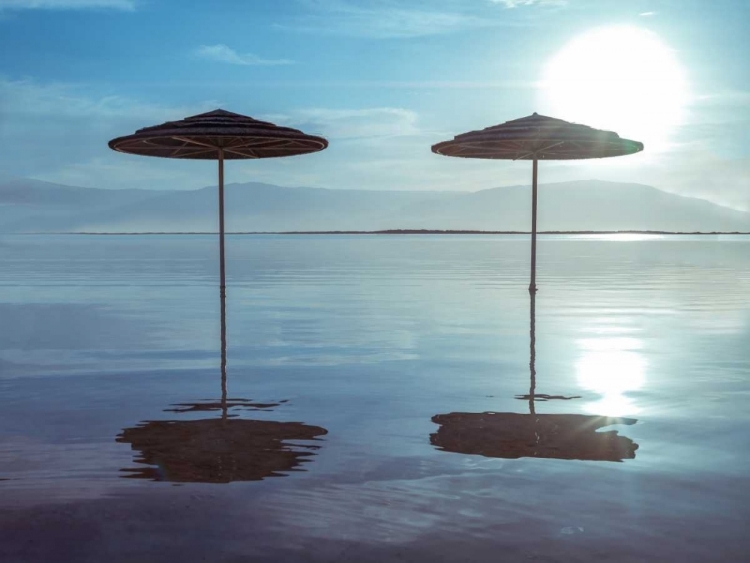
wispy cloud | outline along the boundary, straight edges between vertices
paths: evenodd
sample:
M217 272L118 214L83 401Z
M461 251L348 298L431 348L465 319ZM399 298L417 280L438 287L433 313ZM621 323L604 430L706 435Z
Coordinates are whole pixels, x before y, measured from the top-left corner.
M409 109L389 107L375 107L377 108L349 109L311 108L298 110L289 114L264 116L264 118L281 124L289 125L320 134L333 139L362 139L418 135L422 133L417 125L418 117L417 113Z
M276 28L312 33L349 36L375 39L408 38L447 34L477 29L528 25L528 20L521 19L520 11L497 10L498 5L513 8L523 6L567 6L568 0L411 0L407 3L397 0L296 0L301 9L288 21L277 24Z
M478 28L499 26L501 22L490 14L482 13L481 5L451 0L416 0L405 7L404 3L392 0L298 0L307 12L286 23L278 24L277 28L314 33L342 35L380 39L417 37L449 33Z
M0 76L0 145L6 148L0 156L0 169L14 176L27 176L58 183L96 187L121 188L131 187L176 189L201 187L215 182L213 168L199 162L174 162L167 159L147 159L116 154L107 147L107 142L117 136L128 134L141 127L202 112L223 105L213 101L184 106L155 103L118 95L98 95L85 85L7 79ZM429 157L419 115L411 108L382 106L349 108L323 107L301 108L274 115L250 115L330 138L336 151L326 151L320 158L272 162L238 163L232 167L232 178L264 180L283 185L315 185L323 187L345 187L355 180L363 186L376 189L382 185L408 187L412 183L424 182L418 175L424 171L423 161ZM383 161L400 163L383 175ZM341 167L352 172L342 177L337 171ZM409 173L399 180L397 171ZM243 112L243 107L233 107L237 111Z
M215 183L215 169L204 162L175 162L168 159L150 159L117 154L107 148L107 141L141 127L209 110L222 105L214 101L183 105L169 105L117 95L96 94L90 86L0 78L0 171L17 176L29 176L53 182L96 187L197 188ZM528 167L485 161L440 158L432 154L428 147L457 133L437 130L445 126L446 115L432 116L405 105L374 107L321 107L293 109L282 114L255 115L250 108L243 108L256 117L330 138L332 146L315 158L279 159L234 163L231 168L231 181L264 181L284 185L308 185L337 188L354 187L370 189L449 189L470 190L528 182ZM605 180L637 182L750 210L747 188L750 160L743 150L748 124L745 116L750 105L750 94L745 91L720 91L699 96L694 114L701 121L686 126L675 150L658 158L607 159L601 162L587 161L567 165L550 163L545 169L545 182L597 177Z
M14 176L30 176L42 179L102 187L150 187L154 185L142 171L170 169L158 159L144 159L132 168L130 173L107 175L105 165L116 165L125 157L116 154L107 147L107 142L114 137L131 133L138 128L214 109L220 105L214 101L185 105L158 104L117 95L97 95L92 93L90 86L64 83L45 83L32 80L11 80L0 76L0 146L5 147L0 159L0 169ZM174 184L180 185L182 178L176 178ZM71 174L59 176L62 170Z
M129 11L135 10L136 6L136 0L0 0L0 11L7 10L30 10L35 9L58 10L110 9Z
M196 49L195 54L199 57L208 60L230 64L248 66L272 66L293 64L294 61L286 59L265 59L249 52L242 54L223 44L216 45L203 45Z
M708 93L698 94L695 98L695 104L703 106L722 106L730 108L733 110L746 110L750 109L750 90L725 90Z
M568 0L489 0L491 3L504 5L507 8L515 8L521 6L542 5L555 6L563 6L568 4Z
M654 11L646 11L648 12L643 12L639 14L639 16L644 17L649 17L654 16L658 13Z
M113 95L93 97L88 93L85 85L52 82L42 83L31 79L11 80L0 76L0 121L4 124L18 117L22 119L31 119L44 118L52 122L58 119L78 119L85 118L93 120L120 118L142 120L165 120L184 117L189 111L214 109L217 103L213 101L194 107L171 107L137 101L123 96Z

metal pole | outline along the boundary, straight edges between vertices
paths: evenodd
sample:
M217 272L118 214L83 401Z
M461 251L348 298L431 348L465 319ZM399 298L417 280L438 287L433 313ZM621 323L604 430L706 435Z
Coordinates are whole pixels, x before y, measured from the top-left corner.
M219 149L218 153L218 165L219 183L218 187L219 205L220 257L220 295L221 327L221 368L222 406L222 419L227 419L227 408L226 365L227 361L226 346L226 295L225 272L224 231L224 153L223 149Z
M224 245L224 153L223 149L219 149L218 154L218 165L219 183L218 187L219 203L219 220L220 242L220 292L223 297L226 289L225 280L225 268Z
M536 282L536 247L537 225L537 175L538 163L536 154L534 154L533 163L532 202L532 231L531 254L531 279L529 288L529 292L533 293L537 291Z

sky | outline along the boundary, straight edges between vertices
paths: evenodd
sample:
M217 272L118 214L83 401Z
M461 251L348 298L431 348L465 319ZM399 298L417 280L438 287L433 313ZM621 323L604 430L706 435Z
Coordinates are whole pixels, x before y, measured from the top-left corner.
M610 130L645 143L644 153L612 159L566 163L545 162L540 168L540 183L587 179L636 182L750 211L750 33L750 1L735 0L211 0L0 0L0 177L29 177L62 184L104 188L193 189L216 184L216 169L209 163L147 158L114 153L106 142L146 126L220 108L328 137L330 148L318 154L263 161L234 161L227 165L226 182L260 181L279 185L382 190L477 190L530 182L530 163L447 158L432 154L429 146L457 135L537 112Z

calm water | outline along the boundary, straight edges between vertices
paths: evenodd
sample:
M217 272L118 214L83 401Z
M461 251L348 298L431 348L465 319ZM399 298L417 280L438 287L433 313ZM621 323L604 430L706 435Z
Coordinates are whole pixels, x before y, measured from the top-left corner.
M750 550L747 528L750 514L750 237L541 237L535 317L535 401L530 405L530 302L528 292L528 236L273 236L227 237L227 416L222 418L217 240L209 236L2 236L0 247L0 561L746 561ZM545 395L577 398L543 400Z

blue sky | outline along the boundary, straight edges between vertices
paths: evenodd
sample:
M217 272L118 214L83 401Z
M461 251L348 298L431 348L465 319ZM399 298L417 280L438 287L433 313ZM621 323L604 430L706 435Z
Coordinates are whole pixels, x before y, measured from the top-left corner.
M680 121L669 130L669 144L650 151L648 131L619 131L646 143L644 154L594 163L544 164L540 178L542 183L587 178L641 182L681 194L697 196L750 210L750 39L745 29L750 22L750 2L690 0L231 0L0 0L0 173L75 185L111 188L191 189L215 184L215 168L208 163L139 158L114 153L105 146L109 139L142 127L220 107L329 137L331 148L317 155L260 162L232 162L226 180L340 188L475 190L530 181L528 163L470 161L432 156L429 145L460 133L538 112L552 114L541 83L547 66L569 43L593 30L617 26L644 31L667 49L685 77Z

